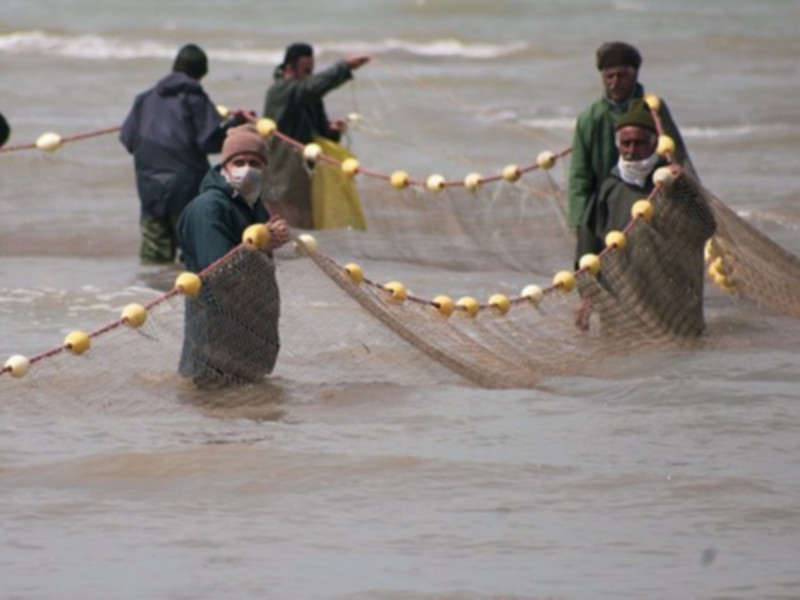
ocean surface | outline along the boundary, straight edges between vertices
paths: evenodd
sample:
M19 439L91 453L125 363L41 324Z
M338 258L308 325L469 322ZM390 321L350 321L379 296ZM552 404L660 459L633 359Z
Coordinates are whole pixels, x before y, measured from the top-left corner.
M752 307L729 317L729 300L709 288L709 336L723 331L735 344L637 354L601 375L547 378L540 389L495 391L448 384L349 383L346 374L329 385L300 387L277 371L276 384L290 391L285 402L248 412L212 412L132 388L87 400L74 385L34 403L0 389L0 599L194 598L481 599L490 598L800 599L800 347L795 320ZM48 130L71 136L121 125L134 97L166 73L179 46L192 41L207 49L211 67L203 85L217 104L259 111L284 45L301 39L315 44L320 68L351 52L369 52L375 59L325 101L332 117L357 113L348 141L365 166L387 174L401 168L423 176L435 171L458 180L470 171L499 172L506 163L530 164L540 151L566 149L576 115L602 92L593 53L603 41L622 39L637 45L644 56L640 79L648 91L666 98L705 186L786 249L800 255L800 2L772 0L615 0L307 0L303 2L176 0L4 0L0 6L0 109L12 126L11 144L29 143ZM0 356L36 354L59 345L67 331L106 324L126 302L157 296L152 286L175 273L137 264L138 208L131 160L113 134L68 144L52 155L30 150L0 154ZM499 275L487 269L436 270L423 264L375 261L370 270L451 288L490 287Z

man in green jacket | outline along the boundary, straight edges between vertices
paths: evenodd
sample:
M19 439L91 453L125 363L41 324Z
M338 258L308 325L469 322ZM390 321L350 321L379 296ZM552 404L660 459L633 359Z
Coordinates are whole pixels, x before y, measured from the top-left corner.
M316 135L338 142L346 127L345 120L329 120L324 107L323 97L352 78L352 72L371 60L367 55L353 55L314 75L314 60L313 49L309 44L295 43L287 47L283 63L277 67L273 83L267 92L263 116L273 120L281 133L305 145L313 141ZM290 226L308 229L314 228L311 205L311 176L299 151L280 139L274 138L269 143L269 161L264 198L271 211L284 217Z
M609 42L600 46L596 53L597 65L605 90L605 94L579 115L574 133L568 182L568 222L573 227L577 227L592 196L617 162L619 154L615 142L615 125L618 118L627 111L632 101L644 97L644 88L638 81L638 73L643 59L635 47L623 42ZM693 173L693 169L681 136L672 118L666 103L662 99L658 113L665 133L675 141L675 161Z

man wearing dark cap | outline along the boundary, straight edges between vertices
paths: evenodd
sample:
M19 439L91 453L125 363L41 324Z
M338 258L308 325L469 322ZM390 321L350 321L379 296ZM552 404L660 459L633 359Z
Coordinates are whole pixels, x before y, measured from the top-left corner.
M208 61L205 53L198 45L190 44L181 48L174 61L171 73L164 77L152 88L138 95L121 129L119 139L134 158L137 188L141 204L140 219L141 240L140 259L145 264L174 263L177 248L175 224L182 210L197 193L201 182L210 167L206 154L220 152L227 128L245 119L239 111L225 123L200 84L200 80L208 71Z
M713 235L716 227L714 216L707 204L697 200L696 183L689 184L686 177L681 178L682 167L674 163L670 165L674 188L681 187L681 192L659 200L669 202L671 216L661 213L662 221L650 224L653 235L646 243L641 237L631 244L631 266L636 272L639 300L638 311L652 310L654 322L673 323L682 334L699 335L703 328L702 306L704 269L703 264L703 248L707 239ZM600 185L583 214L578 230L576 263L587 253L599 254L603 249L605 236L611 231L624 231L631 221L633 205L638 201L649 197L655 186L653 176L656 170L669 164L657 152L658 137L657 128L649 108L643 99L634 99L627 111L618 118L615 127L615 143L619 155L616 165ZM653 238L660 239L665 256L647 258L659 260L660 269L653 269L642 263L636 263L636 258L653 251ZM575 325L587 330L592 303L588 295L581 299ZM686 317L682 323L674 316L681 313ZM601 269L600 281L603 286L604 275ZM671 285L663 287L666 279ZM674 258L679 251L680 259Z
M629 107L633 101L644 97L644 88L638 81L639 69L642 63L642 57L636 48L624 42L609 42L601 45L596 52L596 62L605 90L604 95L585 110L578 117L574 133L568 182L568 219L571 226L578 226L591 199L617 162L619 154L615 140L615 125L617 120ZM662 99L660 103L659 114L665 134L671 136L675 144L675 161L691 171L693 170L681 136L666 104Z
M654 187L652 176L656 169L666 165L667 161L656 153L658 137L656 126L649 109L642 99L632 101L629 110L619 117L615 126L615 142L619 156L616 164L591 198L578 227L578 245L576 255L576 262L586 253L599 253L604 247L604 239L607 233L614 230L622 231L631 220L631 209L635 202L648 196ZM673 176L678 177L681 168L674 165Z
M367 55L352 55L315 75L313 47L305 43L294 43L287 47L283 62L275 70L274 81L267 92L263 116L274 120L280 132L303 144L309 144L316 135L337 142L347 126L344 120L330 121L325 110L323 97L352 78L352 72L371 60ZM268 184L264 199L294 227L310 229L314 227L311 204L311 175L306 168L301 154L283 141L273 138L269 146L270 155Z

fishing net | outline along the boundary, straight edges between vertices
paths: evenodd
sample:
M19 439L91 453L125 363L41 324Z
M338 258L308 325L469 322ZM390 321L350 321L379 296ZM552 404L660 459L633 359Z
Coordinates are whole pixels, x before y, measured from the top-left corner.
M552 208L562 195L550 172L540 172L536 182L503 182L473 192L457 186L435 194L419 188L394 189L380 181L364 180L359 186L369 231L319 231L314 242L301 236L294 252L284 249L273 258L244 244L204 275L200 294L189 298L173 291L149 304L146 323L136 330L116 321L92 337L92 348L78 357L59 347L37 359L27 378L2 377L2 394L26 400L62 394L99 399L124 398L133 387L163 398L185 395L193 390L246 384L264 394L264 381L309 385L331 385L340 382L477 385L491 388L539 386L545 377L582 373L609 359L640 351L645 346L692 343L703 332L703 246L715 230L708 262L719 260L714 271L729 292L796 315L798 261L744 222L687 175L653 196L653 218L636 218L628 228L624 247L608 247L600 256L601 270L596 276L588 269L560 273L551 284L553 270L571 262L573 241L562 228L561 213ZM392 260L394 273L403 273L405 263L466 272L488 269L504 274L500 289L441 290L435 276L413 278L407 288L360 277L353 259L376 265ZM576 326L576 312L583 299L592 301L586 328ZM434 296L450 292L451 302ZM581 295L567 293L574 285Z
M144 393L169 405L174 399L201 403L284 397L287 389L302 393L307 387L374 383L405 385L449 384L518 389L545 385L548 377L591 373L606 362L641 352L643 348L705 343L704 277L735 298L797 317L799 312L800 261L744 221L686 173L671 184L657 186L644 211L595 260L572 272L574 234L564 225L563 160L554 169L532 168L523 176L486 178L481 185L391 186L386 178L358 176L357 184L368 230L333 230L298 236L293 247L269 255L245 243L203 274L199 295L182 295L180 285L146 303L146 322L138 328L124 317L90 333L91 349L77 355L69 342L33 357L28 377L11 377L27 370L13 365L3 368L0 389L5 405L64 397L83 410L96 410L114 403L115 411L125 410L125 399ZM135 413L143 404L131 400L128 408ZM339 168L321 161L316 169Z

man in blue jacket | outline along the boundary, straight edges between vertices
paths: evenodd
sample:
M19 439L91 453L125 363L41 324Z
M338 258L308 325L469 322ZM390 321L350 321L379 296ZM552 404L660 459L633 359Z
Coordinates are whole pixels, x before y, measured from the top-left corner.
M201 186L200 194L190 202L179 218L177 228L183 260L190 271L202 273L203 283L200 294L186 299L184 343L179 371L183 376L192 377L197 387L216 387L221 385L256 382L272 371L279 351L278 325L280 302L271 250L285 244L289 237L286 221L277 217L271 218L260 198L267 161L267 146L252 125L243 125L229 130L222 149L222 163L210 169ZM266 251L244 248L229 254L240 245L246 227L265 222L270 234Z
M141 236L140 257L142 262L151 264L172 263L176 255L175 223L182 210L197 193L201 182L210 167L207 154L220 152L227 128L244 121L244 115L239 111L225 123L199 82L208 70L208 61L203 49L190 43L179 50L174 62L172 72L163 78L152 88L138 95L121 129L119 139L134 158L137 188L141 204L140 221Z

